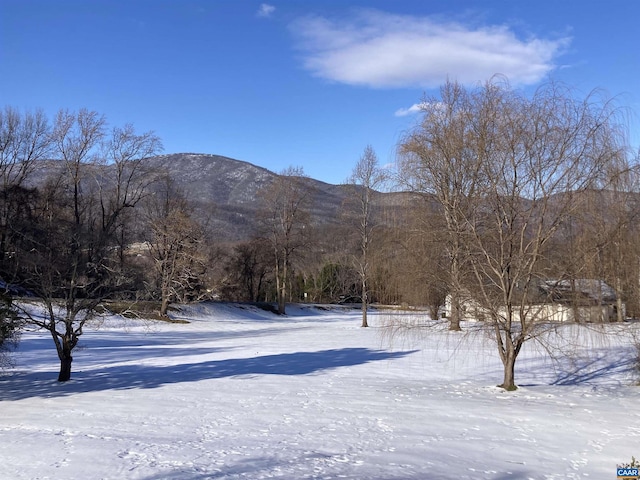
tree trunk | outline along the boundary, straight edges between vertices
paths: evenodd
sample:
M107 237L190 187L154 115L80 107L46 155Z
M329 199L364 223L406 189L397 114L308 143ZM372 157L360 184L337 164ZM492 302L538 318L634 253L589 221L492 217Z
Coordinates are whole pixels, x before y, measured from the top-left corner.
M517 356L513 349L513 345L508 343L507 346L507 351L504 359L503 360L504 370L504 374L503 383L498 386L508 391L513 391L517 389L515 382L515 364Z
M167 313L171 295L171 286L174 274L169 264L170 262L166 255L162 255L166 257L161 261L160 276L160 292L161 298L160 315L165 317Z
M168 296L163 294L162 297L160 309L160 312L159 312L161 316L167 316L168 307L169 305L169 301Z
M515 369L515 358L509 357L507 361L504 365L504 376L503 383L498 386L508 391L513 391L517 389L517 387L515 384L514 367Z
M278 297L278 314L283 315L287 314L286 313L286 304L284 296L281 292L279 292Z
M362 304L362 322L361 326L364 327L368 327L367 315L368 301L366 287L366 282L363 282Z
M460 283L460 277L461 275L459 261L458 257L460 249L456 242L455 252L453 255L451 266L451 278L452 282L451 287L451 312L449 322L449 330L454 331L460 331L461 309L460 299L462 289Z
M284 315L286 310L286 296L286 266L283 261L282 268L278 256L278 252L276 249L275 258L275 269L276 291L277 310L279 315Z
M71 349L67 342L68 341L63 340L62 344L62 348L59 352L60 364L60 369L58 378L58 382L65 382L71 379L71 370L73 358L71 354Z
M278 314L282 315L286 314L286 286L285 281L281 278L277 277L276 280L277 300Z
M278 313L282 315L286 315L286 299L288 288L287 282L288 280L288 257L285 253L285 255L281 272L280 287L278 294Z
M451 293L451 309L449 323L449 330L454 331L461 331L460 321L461 313L460 298L457 290Z
M624 312L624 308L622 300L622 281L620 277L617 277L615 283L616 287L615 291L616 295L616 309L617 319L616 317L617 322L623 322L625 319Z
M286 280L283 278L277 278L276 282L277 284L276 291L277 289L277 296L278 312L281 316L286 314L286 291L287 289L286 284Z

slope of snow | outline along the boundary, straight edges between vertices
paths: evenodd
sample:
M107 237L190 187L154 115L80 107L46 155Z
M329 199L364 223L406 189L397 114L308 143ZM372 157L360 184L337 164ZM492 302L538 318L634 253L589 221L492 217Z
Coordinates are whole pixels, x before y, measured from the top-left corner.
M358 311L291 308L286 319L251 307L207 304L185 307L178 316L192 321L188 325L109 320L82 336L82 346L75 356L71 382L57 384L57 359L51 338L40 332L24 334L13 371L0 377L0 439L2 446L0 478L5 479L306 479L596 479L615 478L615 465L640 456L640 388L634 385L632 339L618 335L603 341L582 330L570 356L555 364L533 347L523 352L517 368L518 392L507 393L493 386L501 381L501 366L494 347L481 337L435 330L414 338L389 337L381 327L388 314L371 313L372 328L360 329Z

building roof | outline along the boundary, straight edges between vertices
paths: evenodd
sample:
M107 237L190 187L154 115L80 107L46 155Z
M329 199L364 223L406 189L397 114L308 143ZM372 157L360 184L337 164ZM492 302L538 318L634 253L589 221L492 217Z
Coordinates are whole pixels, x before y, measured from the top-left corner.
M616 301L616 294L614 289L603 280L593 279L567 279L557 280L551 279L541 281L539 285L540 290L552 301L558 303L572 303L576 301L600 304L605 303L612 303Z

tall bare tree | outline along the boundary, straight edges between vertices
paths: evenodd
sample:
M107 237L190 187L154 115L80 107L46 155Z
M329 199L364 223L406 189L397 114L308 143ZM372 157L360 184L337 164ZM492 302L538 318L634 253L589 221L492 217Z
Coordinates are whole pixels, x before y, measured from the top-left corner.
M461 306L468 256L465 251L465 238L470 234L467 219L475 207L473 200L477 196L482 177L480 168L487 153L470 147L469 138L473 133L471 119L473 98L463 86L454 82L448 82L440 89L440 98L432 97L423 99L421 106L423 116L420 125L406 136L400 145L400 179L414 192L429 196L435 196L442 208L447 235L446 245L449 262L448 288L451 304L449 321L451 330L460 330Z
M44 306L44 315L33 315L27 308L20 311L28 321L49 331L54 342L60 361L59 382L71 379L72 355L82 334L86 322L91 319L97 306L106 298L125 287L128 278L115 274L117 262L114 253L116 227L125 211L139 201L141 192L133 192L132 185L116 175L110 178L110 174L117 170L118 164L106 165L103 142L107 137L105 118L96 112L83 109L76 112L60 111L56 117L52 132L54 153L58 158L59 173L51 178L38 195L34 224L23 233L24 238L20 261L27 286L41 298ZM160 146L153 134L137 136L131 130L131 136L125 143L134 143L141 138L151 147L139 151L145 154L153 152ZM126 160L111 158L112 161L133 161L132 156ZM135 168L131 163L124 168Z
M21 185L35 167L37 161L47 157L51 147L50 125L42 110L38 110L33 113L29 112L23 113L12 107L7 106L0 110L0 178L2 190L14 185Z
M35 266L37 291L46 305L46 315L44 321L32 317L31 321L49 330L61 362L58 380L62 382L71 379L72 353L77 344L90 313L99 302L96 290L102 287L103 282L98 280L103 274L104 261L100 256L104 255L103 238L93 238L91 230L93 226L92 209L94 202L88 185L82 183L96 158L96 151L105 134L106 119L96 112L83 109L76 113L61 110L56 117L52 137L56 154L61 159L64 172L55 188L51 187L44 211L45 244L38 250L45 263L41 267ZM63 301L62 313L57 304L56 299L61 297ZM59 229L62 224L67 228Z
M402 254L399 260L396 275L400 277L402 281L403 299L411 305L427 305L431 319L437 320L441 309L445 304L446 300L449 270L450 265L446 247L448 237L439 211L430 197L421 196L417 199L412 194L411 204L407 206L407 212L404 222L395 228Z
M259 216L259 221L265 237L269 239L274 255L274 271L276 283L278 310L280 314L286 314L286 303L290 290L290 286L292 262L301 252L306 245L309 232L309 218L308 207L311 200L310 189L302 168L298 167L289 167L276 178L273 183L263 189L260 193L263 203Z
M111 174L105 176L104 180L98 184L100 188L100 208L102 229L114 232L119 251L120 263L124 263L124 253L127 246L131 241L132 219L131 214L133 210L145 196L150 193L150 185L157 181L159 173L150 170L145 160L163 150L161 139L152 132L137 134L132 124L128 124L123 127L114 127L108 140L104 143L102 154Z
M372 147L368 145L355 166L347 182L350 188L349 208L353 217L359 245L358 254L354 256L354 263L360 277L362 310L362 327L368 327L367 313L369 304L369 284L371 272L370 258L373 235L380 221L380 216L376 216L374 208L373 198L377 191L383 187L388 178L387 172L379 166L377 157Z
M0 110L0 256L0 264L5 264L7 250L12 238L19 234L10 226L15 223L15 217L21 215L24 209L23 197L29 193L25 188L25 182L36 167L38 162L43 159L50 153L51 145L50 124L41 109L33 113L29 112L23 113L12 107L6 106L4 110ZM11 272L4 268L1 275L8 281L7 275L12 276Z
M617 168L610 182L608 191L600 197L605 199L598 211L602 213L601 217L603 221L597 223L603 227L600 232L603 248L602 256L603 274L599 278L605 278L615 291L617 321L622 322L625 318L626 308L625 299L632 309L637 305L638 291L640 245L636 240L638 236L638 220L640 220L640 199L638 199L638 177L640 165L638 157L632 157L629 162L622 162Z
M448 196L437 193L446 214L456 219L447 226L459 240L464 261L473 275L473 281L467 280L463 285L480 307L493 331L504 368L502 387L508 390L516 389L514 370L517 357L526 341L537 338L546 321L539 305L538 282L548 278L550 272L544 268L552 239L563 222L581 207L579 191L600 187L623 153L618 118L612 104L592 94L583 100L577 100L569 90L555 84L544 85L530 99L512 90L506 82L495 79L469 92L458 84L447 84L434 112L435 100L427 103L425 121L404 141L403 150L412 166L427 173L427 185L445 185L441 192L456 192ZM444 163L433 162L441 157L441 145L451 132L448 128L433 131L433 123L438 124L442 117L458 127L455 153ZM448 92L460 92L452 97Z
M161 301L160 314L166 317L170 302L184 298L185 293L194 291L198 288L205 273L207 261L202 227L191 215L192 211L186 198L175 186L170 178L165 178L161 188L157 190L146 202L145 211L147 239L153 264L154 279Z
M19 321L12 303L10 283L16 280L17 267L15 249L21 233L23 222L29 220L31 203L34 195L33 190L26 187L25 183L39 161L48 155L51 143L50 127L46 117L41 110L22 113L13 107L5 106L0 112L0 365L3 365L3 355L7 353L7 349L18 336Z

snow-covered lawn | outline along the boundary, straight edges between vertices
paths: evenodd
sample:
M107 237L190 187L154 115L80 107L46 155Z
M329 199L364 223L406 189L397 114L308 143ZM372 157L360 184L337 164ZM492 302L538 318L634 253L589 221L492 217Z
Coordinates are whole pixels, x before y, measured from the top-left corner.
M583 346L557 364L532 347L521 353L515 376L522 388L509 394L493 386L503 379L495 347L480 336L434 331L415 338L389 337L381 327L389 313L373 312L370 318L373 328L360 329L358 311L293 308L285 319L256 309L217 304L184 307L180 315L191 320L189 324L147 323L107 319L99 329L87 330L75 358L71 382L57 384L57 360L51 339L44 332L24 334L13 371L0 377L0 479L165 479L188 480L217 479L448 479L616 479L616 465L640 456L640 387L634 385L633 350L629 336L594 340L585 332Z

